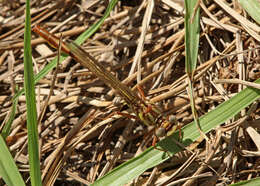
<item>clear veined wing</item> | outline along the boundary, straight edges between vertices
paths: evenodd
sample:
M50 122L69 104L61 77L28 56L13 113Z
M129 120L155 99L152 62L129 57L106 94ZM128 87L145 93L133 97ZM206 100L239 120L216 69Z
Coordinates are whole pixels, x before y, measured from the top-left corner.
M73 42L70 43L65 45L70 49L70 55L83 65L83 66L87 68L92 72L100 79L106 83L108 85L114 89L124 98L127 103L131 105L136 104L137 101L139 101L139 97L131 90L124 84L121 83L112 73L107 70L101 65L89 54L79 46Z
M87 68L106 84L116 90L117 92L127 103L131 107L135 110L133 107L139 103L141 101L139 97L124 84L121 83L112 73L107 70L94 59L96 58L93 57L83 49L79 46L73 42L69 43L65 42L61 42L61 48L62 52L66 53ZM50 33L46 30L38 25L36 25L32 30L36 33L37 33L43 38L52 46L55 48L59 48L59 38L54 35Z

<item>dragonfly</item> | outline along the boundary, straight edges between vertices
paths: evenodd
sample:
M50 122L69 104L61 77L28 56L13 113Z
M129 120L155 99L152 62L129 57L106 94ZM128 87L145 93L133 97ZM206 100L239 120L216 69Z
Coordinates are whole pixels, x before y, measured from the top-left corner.
M80 64L88 69L101 80L107 85L112 88L121 96L138 119L147 126L153 126L154 132L155 130L155 135L157 139L166 135L166 132L171 124L170 119L163 115L160 108L154 104L150 103L146 100L143 99L139 96L127 86L119 81L112 73L105 68L93 57L80 46L73 42L60 41L60 38L50 33L42 27L38 25L37 25L31 29L49 43L52 47L56 48L56 49L60 47L61 51L67 54L72 57L76 61L80 63ZM153 142L154 147L156 142Z

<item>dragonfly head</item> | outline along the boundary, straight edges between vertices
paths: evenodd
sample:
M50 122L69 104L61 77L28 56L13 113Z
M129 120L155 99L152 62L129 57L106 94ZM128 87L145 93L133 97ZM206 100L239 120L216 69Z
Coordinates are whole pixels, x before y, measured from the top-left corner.
M155 130L155 134L158 138L163 137L166 135L166 129L164 127L160 127Z

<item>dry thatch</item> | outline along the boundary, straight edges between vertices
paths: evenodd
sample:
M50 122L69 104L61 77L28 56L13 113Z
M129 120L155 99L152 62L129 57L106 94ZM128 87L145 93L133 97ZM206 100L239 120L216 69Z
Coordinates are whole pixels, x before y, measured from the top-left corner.
M59 173L56 183L78 184L78 182L88 184L115 167L135 156L151 145L152 139L148 129L140 122L116 113L125 107L112 101L117 94L90 72L68 57L58 67L57 71L52 71L38 82L36 88L38 113L43 115L39 128L42 172L46 182L54 176L53 169L58 167ZM120 1L109 17L95 34L82 45L85 49L124 83L134 88L137 82L142 86L146 99L159 105L166 113L175 115L181 127L193 120L186 88L184 40L184 14L183 1L171 0L160 0L152 6L150 1ZM201 32L199 52L198 73L196 84L196 107L200 116L208 112L244 88L239 84L217 84L213 80L239 78L249 81L253 81L260 77L259 51L255 49L259 47L259 25L247 15L235 0L231 1L213 0L205 4L201 1ZM210 144L203 142L191 151L185 151L157 167L142 174L136 182L137 185L162 183L169 178L175 183L193 184L189 181L196 176L194 184L203 185L227 184L258 177L259 135L259 104L256 103L250 116L245 120L230 120L209 134ZM0 77L0 119L3 126L7 119L12 104L11 99L14 95L16 86L23 87L23 55L24 5L20 0L2 3L0 14L0 62L1 66ZM107 1L70 1L46 1L33 1L31 5L32 24L42 24L50 31L62 34L64 39L73 39L101 18L107 6ZM25 179L28 178L27 138L25 96L21 95L19 99L16 116L12 126L12 131L7 142ZM57 55L57 50L50 48L44 40L33 34L32 43L34 68L36 74ZM46 110L43 109L48 96L50 96ZM216 56L223 57L216 61ZM189 158L193 152L196 156ZM232 53L237 54L225 56Z

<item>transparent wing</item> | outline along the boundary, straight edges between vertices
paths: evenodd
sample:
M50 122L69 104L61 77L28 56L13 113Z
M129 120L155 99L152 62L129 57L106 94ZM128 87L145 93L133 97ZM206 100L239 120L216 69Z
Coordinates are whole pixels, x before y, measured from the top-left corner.
M87 68L108 85L117 91L125 100L128 104L132 105L139 101L139 97L131 90L124 84L121 83L112 73L107 70L101 65L89 54L79 46L72 42L68 44L65 45L70 49L70 55L83 65L83 66Z

